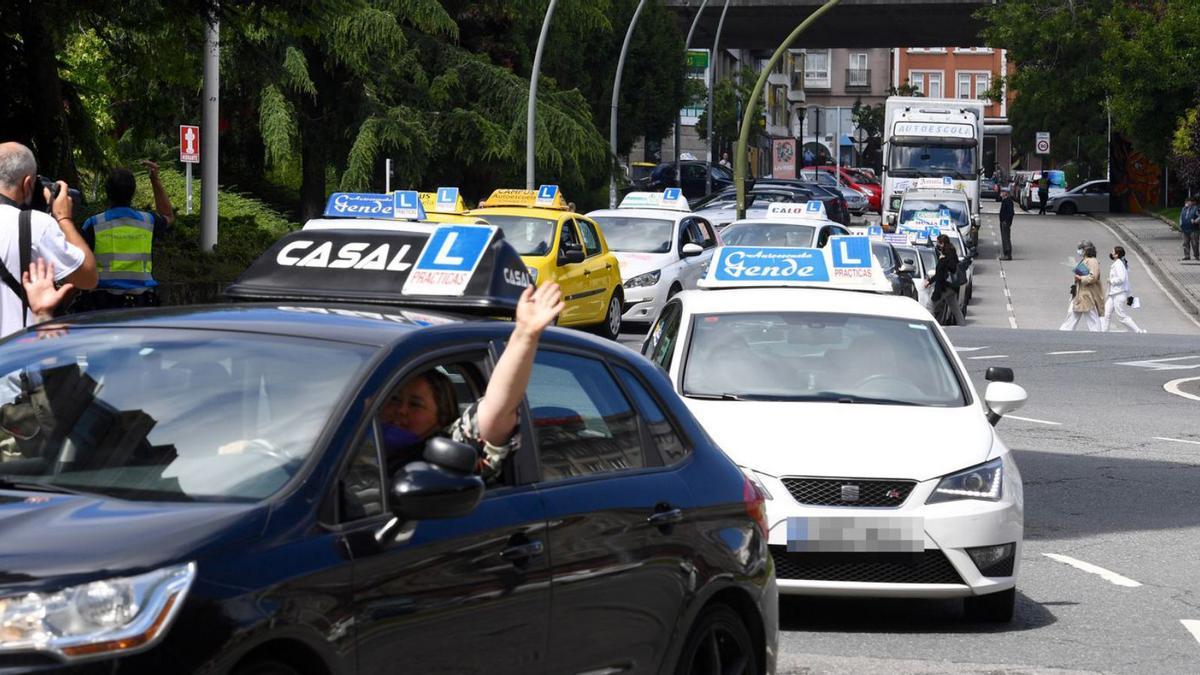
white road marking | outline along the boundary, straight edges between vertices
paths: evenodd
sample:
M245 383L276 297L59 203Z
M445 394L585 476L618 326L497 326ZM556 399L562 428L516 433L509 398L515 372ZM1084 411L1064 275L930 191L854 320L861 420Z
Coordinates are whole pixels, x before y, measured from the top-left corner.
M1177 439L1165 437L1152 437L1156 440L1167 441L1179 443L1191 444L1196 445L1200 445L1200 441L1187 440L1183 439Z
M1000 269L999 276L1003 279L1007 278L1006 277L1006 275L1005 271L1001 270Z
M1011 298L1011 294L1010 290L1006 285L1003 289L1004 294L1006 298Z
M1071 566L1089 573L1095 574L1115 585L1132 588L1141 586L1142 585L1138 582L1106 569L1065 555L1050 553L1044 553L1043 555L1057 561Z
M1007 311L1011 314L1014 310L1014 308L1010 301L1009 303L1006 303L1006 307Z
M953 349L957 352L969 352L978 351L990 348L989 346L982 346L978 347L956 347Z
M1101 220L1088 216L1089 219L1102 225L1108 230L1127 251L1127 257L1133 258L1139 263L1140 267L1184 317L1195 325L1200 329L1200 320L1198 320L1187 311L1174 296L1172 293L1168 292L1157 276L1126 243L1117 235L1116 231L1106 223Z
M1183 619L1179 621L1192 635L1200 643L1200 621L1194 620Z
M1013 329L1017 329L1018 327L1016 319L1011 314L1008 318L1010 323L1010 327Z
M1163 370L1187 370L1200 368L1200 363L1184 364L1173 365L1169 363L1172 362L1193 359L1200 359L1200 356L1190 355L1192 356L1185 356L1123 362L1115 362L1115 365L1124 365L1145 368L1156 371Z
M973 360L982 360L1002 358L1008 358L1008 355L985 355L983 356L976 356L968 357L968 359Z
M1018 416L1009 414L1003 417L1027 422L1057 426L1061 426L1062 423Z
M1172 394L1185 398L1193 400L1200 401L1200 396L1184 392L1180 387L1183 383L1200 380L1200 377L1190 377L1188 378L1181 378L1166 382L1163 386L1164 390Z
M1095 353L1095 350L1071 350L1067 351L1060 351L1050 352L1046 355L1063 355L1082 354L1086 354Z

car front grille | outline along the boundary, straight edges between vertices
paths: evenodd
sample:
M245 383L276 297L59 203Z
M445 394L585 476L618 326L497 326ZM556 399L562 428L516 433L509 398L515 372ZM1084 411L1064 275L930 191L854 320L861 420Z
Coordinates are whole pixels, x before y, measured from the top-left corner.
M801 504L812 505L857 507L897 507L903 504L915 486L915 481L893 480L826 479L809 478L785 477L781 481L796 501Z
M923 584L964 584L963 580L941 550L931 548L916 554L876 553L788 553L786 546L769 546L776 568L776 578L786 580Z

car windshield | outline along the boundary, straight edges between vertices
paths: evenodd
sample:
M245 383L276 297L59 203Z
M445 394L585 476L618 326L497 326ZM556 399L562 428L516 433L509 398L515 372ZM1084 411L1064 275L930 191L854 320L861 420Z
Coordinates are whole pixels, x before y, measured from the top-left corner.
M922 262L916 249L908 246L898 246L894 247L897 254L902 262L913 265L915 270L919 272L922 266Z
M164 329L104 329L79 329L44 340L31 335L6 342L0 362L0 482L42 484L70 490L136 499L179 501L256 501L275 493L301 469L347 386L373 354L370 348L271 335Z
M600 216L593 219L600 225L610 250L622 252L666 253L671 250L672 235L674 220L633 217Z
M482 217L490 224L499 227L504 233L505 238L516 250L519 255L544 256L551 252L555 234L555 227L556 221L542 218L521 216L487 214Z
M957 227L967 227L970 223L966 203L958 200L945 199L941 200L927 199L906 199L902 202L899 220L901 224L917 223L941 227L944 220L948 219Z
M770 203L779 202L804 202L808 200L803 195L778 192L770 193L747 193L745 197L746 209L766 209ZM736 195L729 194L710 201L702 206L704 210L736 209Z
M789 223L740 223L728 227L721 234L722 244L734 246L799 247L813 247L816 228L808 225Z
M937 258L937 252L931 247L922 246L917 249L921 258L922 265L925 270L931 271L936 268Z
M703 398L844 402L951 407L966 405L962 384L931 322L888 317L806 312L757 312L701 315L694 316L684 370L683 394Z
M972 146L939 146L926 144L914 145L893 144L890 153L889 170L893 176L939 176L950 175L956 178L965 179L975 178L976 162L976 149Z

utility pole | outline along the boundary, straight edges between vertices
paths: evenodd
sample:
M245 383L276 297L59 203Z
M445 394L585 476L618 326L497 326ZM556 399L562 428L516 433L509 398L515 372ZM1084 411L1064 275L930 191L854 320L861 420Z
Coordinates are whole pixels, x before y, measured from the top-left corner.
M527 115L526 180L526 189L535 189L535 153L536 131L536 100L541 61L550 24L557 0L550 0L547 8L535 54L530 80Z
M712 193L712 169L714 148L713 129L713 108L717 69L719 61L719 43L730 0L726 0L719 20L716 34L714 40L710 62L711 73L706 120L707 124L707 135L708 149L706 167L706 186L705 195Z
M640 0L636 8L627 30L619 57L614 83L611 102L610 127L610 146L614 161L617 161L617 140L618 104L619 94L625 61L629 45L640 14L645 4L645 0ZM610 177L609 208L616 208L616 197L617 193L616 178L615 174Z
M208 252L212 251L218 240L218 218L219 86L219 20L215 8L205 28L205 41L203 61L203 86L201 152L202 195L201 202L201 249Z
M674 154L675 174L676 186L681 185L680 145L681 143L681 112L677 111L674 132ZM708 0L702 0L688 32L685 42L685 60L689 53L692 38L698 22L707 4ZM709 67L711 68L711 57Z

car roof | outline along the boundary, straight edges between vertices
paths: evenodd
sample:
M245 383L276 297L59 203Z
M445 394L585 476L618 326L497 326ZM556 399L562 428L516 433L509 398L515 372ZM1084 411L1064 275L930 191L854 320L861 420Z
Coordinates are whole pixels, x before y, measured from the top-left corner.
M648 219L667 220L677 223L681 220L694 215L691 211L679 211L667 209L639 209L605 209L588 212L586 216L593 219L600 217L628 217Z
M870 315L913 320L928 321L933 318L918 302L904 296L858 291L812 288L771 288L749 287L741 288L690 290L678 294L686 311L694 314L754 312L759 311L796 311Z

